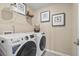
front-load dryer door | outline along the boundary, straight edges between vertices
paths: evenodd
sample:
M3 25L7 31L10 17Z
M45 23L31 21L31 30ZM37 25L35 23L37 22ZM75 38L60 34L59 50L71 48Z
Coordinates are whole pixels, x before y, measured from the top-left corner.
M31 41L29 41L25 43L20 49L17 54L17 56L35 56L36 54L36 46L35 42Z
M46 44L46 38L47 37L43 36L42 37L40 40L40 45L39 43L40 49L42 52L45 48Z

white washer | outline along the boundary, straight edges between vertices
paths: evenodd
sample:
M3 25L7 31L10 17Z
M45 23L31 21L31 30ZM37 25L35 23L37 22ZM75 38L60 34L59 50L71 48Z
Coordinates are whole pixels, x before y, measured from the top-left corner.
M36 39L37 50L37 54L35 55L40 56L42 56L43 52L44 54L46 44L46 40L45 33L35 33Z
M36 54L36 48L37 50L36 45L35 38L33 34L32 34L19 33L15 34L11 34L5 35L0 35L0 55L7 56L35 56Z

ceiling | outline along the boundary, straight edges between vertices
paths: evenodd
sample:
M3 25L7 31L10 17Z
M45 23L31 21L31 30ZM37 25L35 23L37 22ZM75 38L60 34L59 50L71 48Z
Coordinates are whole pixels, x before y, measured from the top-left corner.
M27 5L31 7L33 10L37 10L41 8L45 7L51 4L52 3L28 3Z

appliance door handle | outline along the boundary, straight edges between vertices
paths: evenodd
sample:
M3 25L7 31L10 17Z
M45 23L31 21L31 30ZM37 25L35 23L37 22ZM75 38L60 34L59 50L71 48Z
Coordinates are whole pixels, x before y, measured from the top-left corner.
M73 41L74 44L79 45L79 39L77 39L74 43Z
M79 45L79 42L74 42L74 44Z

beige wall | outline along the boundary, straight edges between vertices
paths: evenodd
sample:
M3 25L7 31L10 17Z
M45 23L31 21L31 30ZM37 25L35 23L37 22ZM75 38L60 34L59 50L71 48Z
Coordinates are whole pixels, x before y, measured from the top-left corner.
M42 8L36 11L35 19L36 18L35 20L37 24L38 23L39 23L41 28L41 31L44 31L46 33L47 41L47 48L51 50L53 50L67 54L72 55L72 38L73 40L72 35L72 27L73 17L72 19L73 15L73 4L52 4L47 7ZM52 21L51 23L52 18L52 14L56 14L57 13L65 13L66 15L66 20L65 18L66 25L63 27L52 27ZM50 22L41 23L40 20L40 13L44 11L50 11Z
M51 50L53 50L67 54L72 55L72 50L73 52L72 48L73 48L72 44L73 36L72 38L73 34L72 36L73 32L73 29L72 31L73 27L73 21L74 23L73 16L73 4L53 4L49 5L47 7L41 8L39 9L41 10L34 11L35 14L33 20L32 18L33 21L31 22L40 24L41 30L42 31L46 33L47 43L46 47ZM15 31L18 32L28 32L33 31L33 26L26 22L26 17L15 12L13 12L13 18L10 20L3 20L1 17L1 10L9 5L7 4L0 4L0 32L8 31L12 31L13 30L12 25L16 26L15 27ZM64 27L52 27L52 21L51 23L52 18L52 14L56 14L57 13L65 13L66 15L66 20L65 18L66 24ZM50 11L50 22L42 23L40 21L40 12L44 12L42 11Z
M77 49L77 45L73 43L76 42L77 42L77 40L79 37L79 16L78 18L79 14L79 10L78 12L79 9L79 5L76 3L74 3L73 6L73 20L74 18L73 23L73 33L72 31L73 35L72 46L72 53L73 55L77 55L77 51L78 53Z
M13 12L13 18L9 20L6 20L2 19L2 14L1 13L4 7L5 8L9 6L9 4L0 4L0 31L1 33L5 31L13 31L12 25L13 26L14 24L15 28L15 32L26 32L33 31L33 26L32 26L26 21L26 17L15 12ZM5 15L7 15L6 13Z

